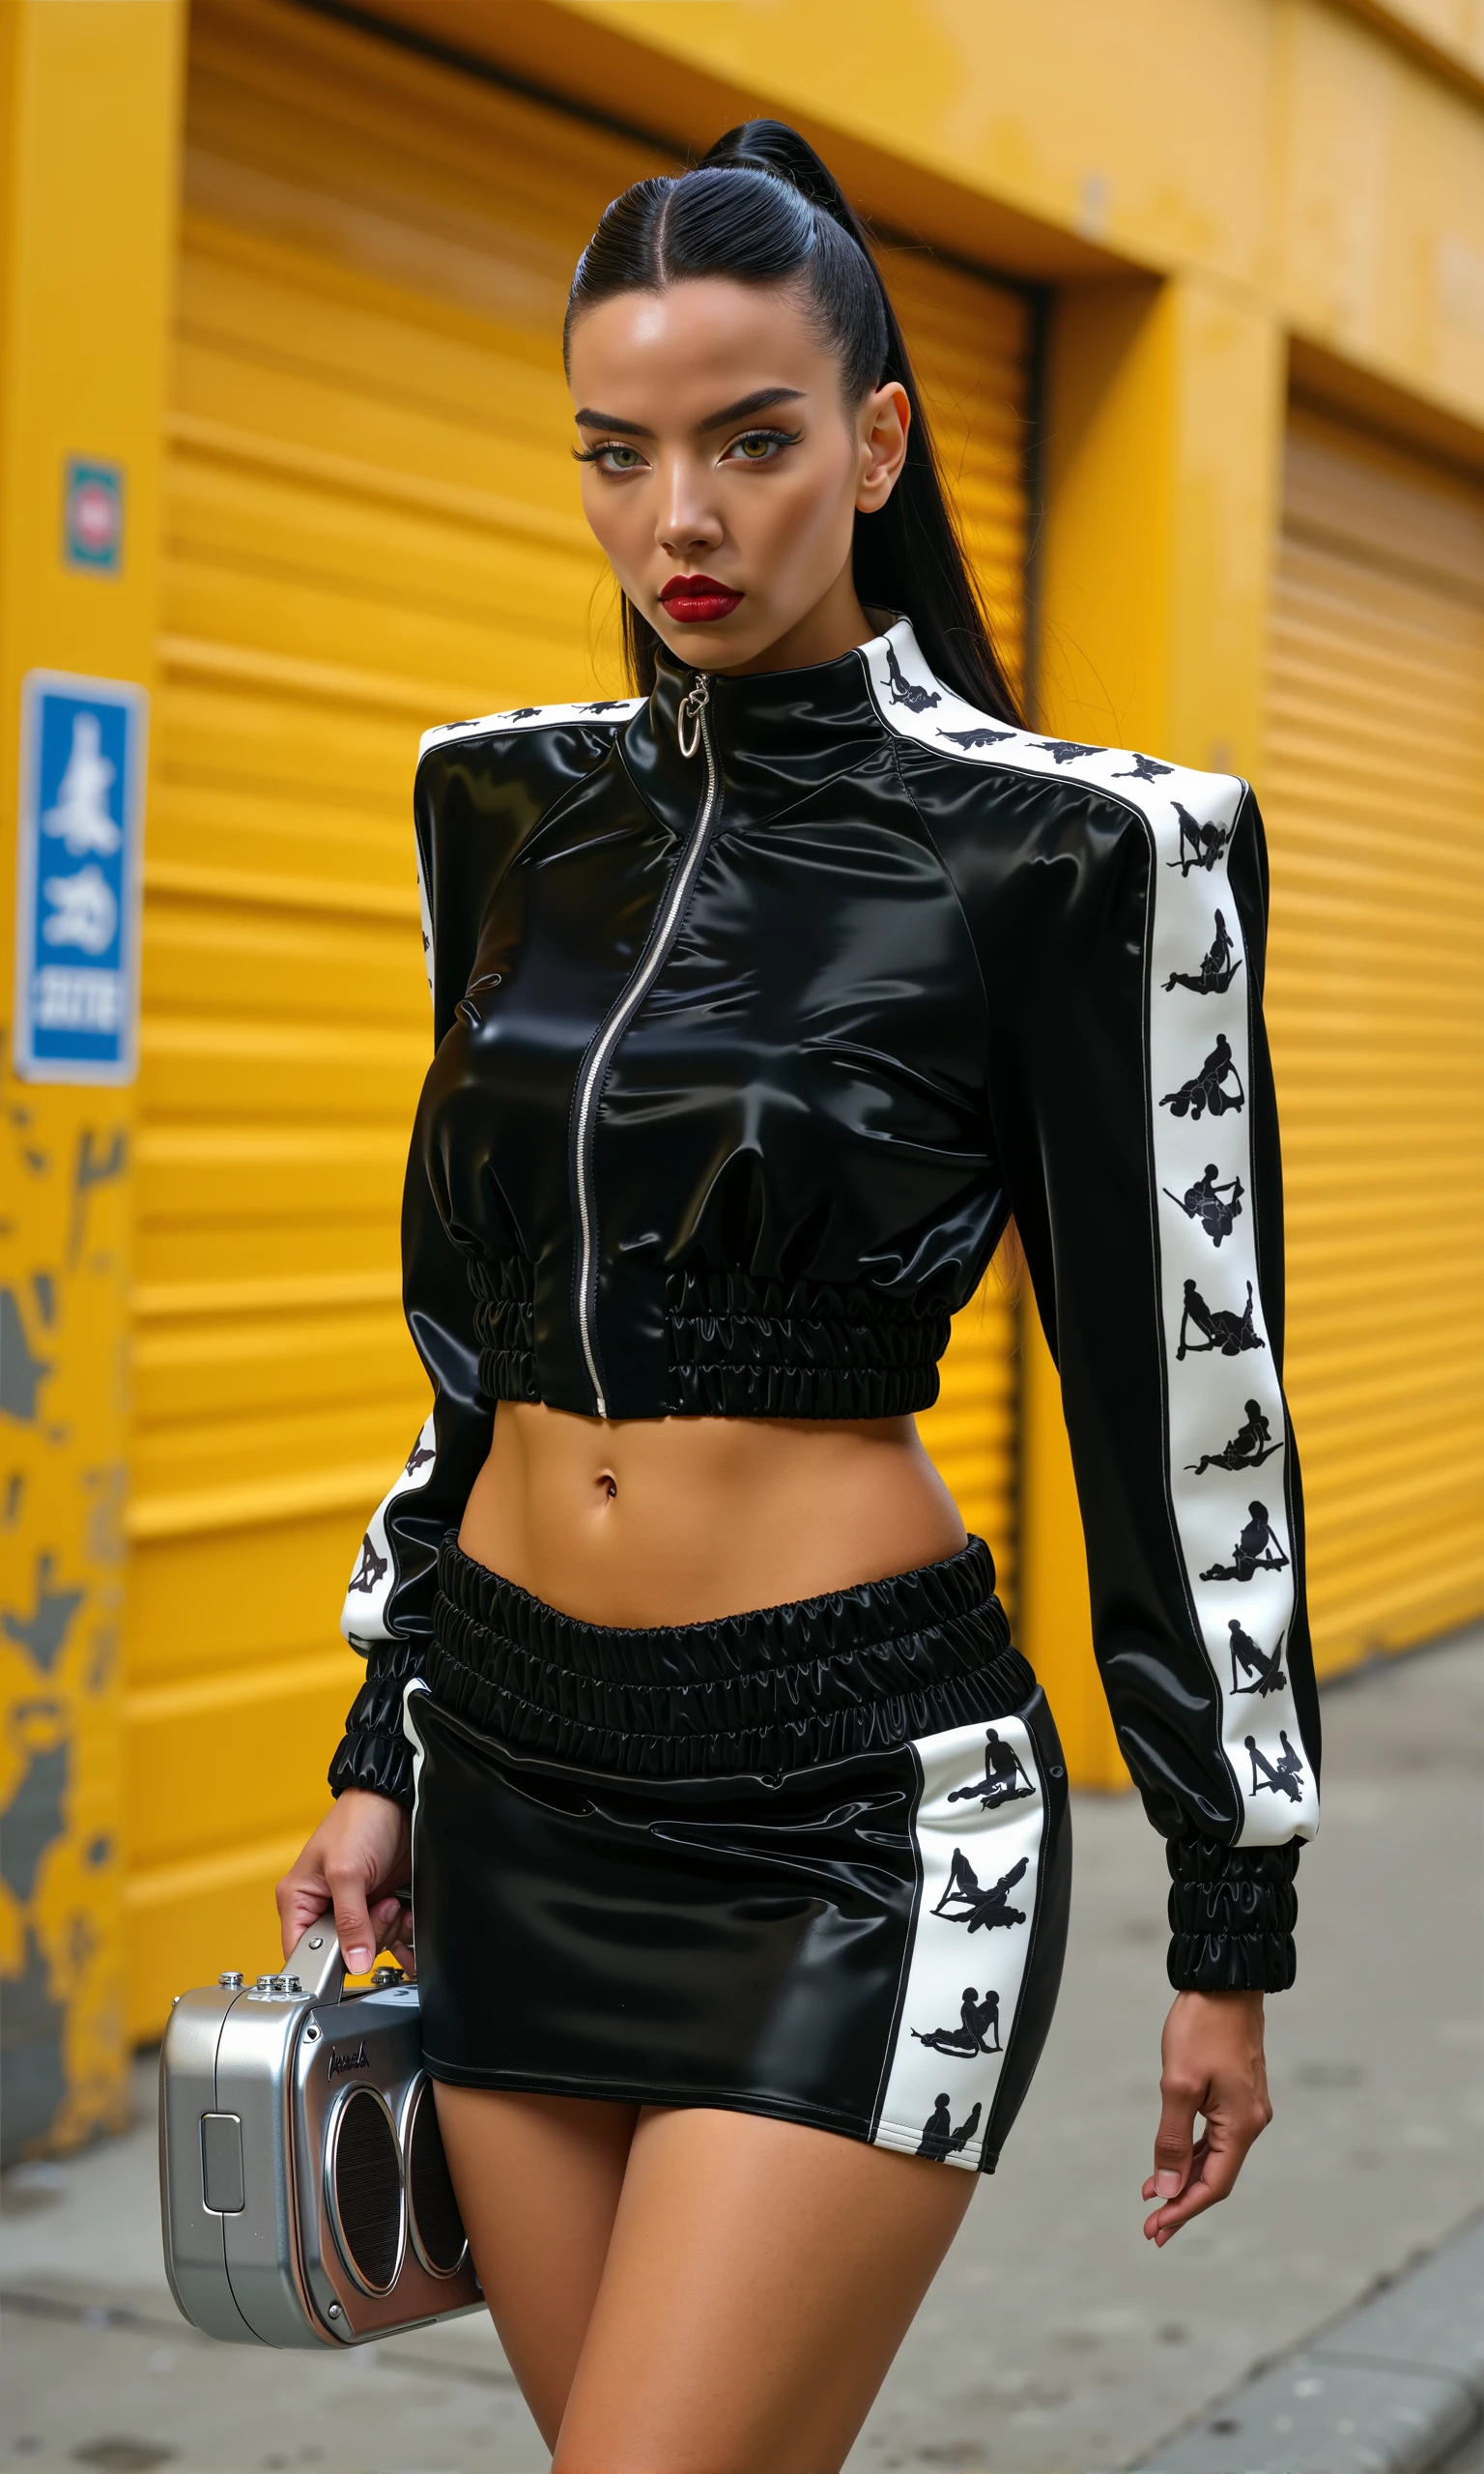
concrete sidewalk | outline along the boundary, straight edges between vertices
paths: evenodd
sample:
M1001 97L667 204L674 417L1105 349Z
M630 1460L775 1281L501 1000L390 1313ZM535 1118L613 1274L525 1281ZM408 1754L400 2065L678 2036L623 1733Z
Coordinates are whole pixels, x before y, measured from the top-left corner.
M1202 2413L1137 2469L1137 2474L1285 2474L1289 2467L1324 2467L1327 2474L1397 2474L1397 2469L1450 2467L1458 2474L1477 2467L1484 2421L1484 2220L1483 2216L1413 2269L1384 2284L1370 2300Z
M1270 2006L1274 2118L1234 2199L1156 2256L1142 2243L1140 2192L1156 2120L1159 2027L1165 2010L1162 1853L1133 1800L1078 1799L1076 1886L1067 1985L1048 2053L998 2175L984 2188L850 2460L849 2474L918 2468L1043 2474L1187 2460L1161 2444L1267 2363L1287 2356L1387 2276L1433 2250L1477 2208L1484 2145L1484 2024L1478 1929L1484 1849L1484 1633L1368 1673L1327 1693L1325 1833L1300 1869L1300 1984ZM91 2466L132 2474L151 2468L364 2468L405 2474L539 2474L545 2458L490 2330L477 2320L337 2357L280 2355L211 2345L178 2321L159 2267L151 2077L140 2071L141 2122L131 2135L61 2166L17 2168L7 2179L0 2229L0 2292L9 2295L0 2467ZM1327 2474L1330 2459L1293 2457L1293 2474Z

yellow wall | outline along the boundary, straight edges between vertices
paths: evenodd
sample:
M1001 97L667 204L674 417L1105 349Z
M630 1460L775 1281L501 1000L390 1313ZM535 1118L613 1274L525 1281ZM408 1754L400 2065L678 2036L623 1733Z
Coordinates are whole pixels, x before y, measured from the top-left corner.
M1290 419L1272 613L1263 796L1274 878L1267 1011L1284 1134L1289 1397L1304 1459L1308 1601L1320 1672L1451 1630L1484 1608L1484 1297L1477 1278L1484 1207L1484 490L1299 404Z
M119 1673L127 1412L125 1341L132 1237L131 1091L15 1080L6 1039L0 1280L9 1298L0 1436L0 1937L9 2155L37 2143L68 2145L120 2115L123 2094ZM172 252L176 112L183 14L164 0L13 0L0 14L0 945L8 992L13 946L18 702L24 673L45 666L150 684L154 666L164 334ZM125 467L125 549L119 574L69 571L61 557L64 460L80 452Z
M1386 32L1384 14L1294 0L1129 0L1112 8L1089 0L944 0L907 12L899 0L855 0L844 21L837 0L563 0L563 10L612 38L618 31L712 81L791 112L914 170L1159 273L1201 272L1222 287L1263 302L1285 327L1451 407L1473 423L1484 419L1484 150L1478 95L1437 73ZM498 47L510 42L478 0L455 0L458 22ZM1416 0L1402 15L1447 18L1445 0ZM618 100L639 110L642 77Z
M1361 14L1383 23L1393 36L1410 43L1430 66L1455 77L1477 97L1484 89L1484 18L1475 0L1354 0Z

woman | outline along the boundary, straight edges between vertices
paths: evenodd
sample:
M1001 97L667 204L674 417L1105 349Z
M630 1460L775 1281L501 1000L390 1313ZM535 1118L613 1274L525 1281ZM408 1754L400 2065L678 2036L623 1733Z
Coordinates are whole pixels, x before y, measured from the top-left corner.
M1061 1368L1087 1533L1099 1654L1126 1756L1170 1851L1173 1984L1146 2233L1157 2244L1228 2190L1266 2120L1262 1994L1291 1981L1297 1842L1313 1831L1318 1731L1298 1569L1298 1480L1280 1394L1279 1164L1259 1016L1265 881L1260 824L1244 785L1022 731L947 516L900 334L852 213L813 150L775 123L751 123L682 179L643 181L611 207L575 275L566 331L587 517L621 585L636 700L520 710L429 734L417 770L416 818L438 1046L415 1126L403 1223L407 1314L436 1395L431 1422L369 1530L345 1622L369 1669L330 1776L339 1798L278 1892L287 1941L331 1897L349 1964L413 1939L403 1890L414 1853L427 2063L472 2252L505 2348L560 2474L814 2474L839 2466L1029 2082L1055 2002L1070 1889L1065 1775L1052 1721L993 1596L993 1574L916 1439L953 1311L973 1294L1013 1213ZM1226 1474L1192 1480L1252 1389L1284 1444L1280 1523L1293 1560L1223 1585L1197 1578L1232 1529ZM1218 1032L1235 1060L1218 1169L1246 1198L1216 1266L1204 1223L1175 1205L1213 1146L1157 1103L1195 1073ZM1185 1280L1225 1299L1255 1283L1254 1356L1173 1358ZM1286 1637L1282 1687L1257 1702L1223 1683L1238 1612L1264 1659ZM1298 1761L1294 1799L1246 1791L1254 1747L1277 1767ZM1209 989L1201 959L1219 932L1247 970Z

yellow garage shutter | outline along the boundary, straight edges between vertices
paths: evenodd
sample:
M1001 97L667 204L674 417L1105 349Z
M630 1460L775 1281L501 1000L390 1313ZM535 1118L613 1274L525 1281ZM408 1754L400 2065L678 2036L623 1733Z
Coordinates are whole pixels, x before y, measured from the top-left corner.
M1289 1392L1305 1467L1313 1627L1321 1671L1424 1639L1484 1610L1484 1300L1476 1273L1484 1193L1484 492L1301 409L1290 424L1264 791L1274 888L1269 1007L1284 1135L1289 1240Z
M417 734L432 723L514 703L610 691L619 682L612 592L576 505L559 355L560 315L575 255L612 194L664 160L584 123L325 19L265 1L197 0L192 8L155 791L147 870L131 1547L127 1635L131 2028L153 2033L179 1986L223 1964L266 1965L272 1949L269 1887L325 1804L324 1769L361 1669L336 1638L338 1605L363 1523L425 1413L425 1387L398 1310L397 1213L407 1137L429 1043L408 818ZM909 308L928 343L977 549L1015 650L1023 513L1024 311L1013 297L913 261ZM1004 1548L1011 1499L1009 1318L997 1304L961 1318L929 1436L971 1518ZM982 427L986 387L1006 390L1001 429ZM972 455L953 434L960 403L980 431Z
M1016 682L1023 676L1028 510L1030 306L1025 297L904 249L885 249L883 264L912 351L947 476L954 487L966 545L983 586L1000 648ZM940 1401L918 1421L925 1443L953 1492L969 1530L986 1538L994 1554L1000 1592L1014 1615L1018 1395L1017 1307L1013 1287L996 1267L956 1320L943 1366Z

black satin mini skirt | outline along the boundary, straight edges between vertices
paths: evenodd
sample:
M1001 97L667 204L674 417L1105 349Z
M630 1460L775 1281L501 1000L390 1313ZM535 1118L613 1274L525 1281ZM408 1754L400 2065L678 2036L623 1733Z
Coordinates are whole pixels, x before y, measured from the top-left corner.
M756 2112L973 2170L991 2171L1034 2073L1055 2004L1067 1932L1070 1854L1064 1762L1050 1713L1027 1663L1011 1646L987 1548L978 1539L940 1564L809 1600L677 1627L614 1628L569 1619L465 1557L451 1538L443 1544L431 1655L403 1703L414 1758L414 1889L427 2068L452 2085Z

